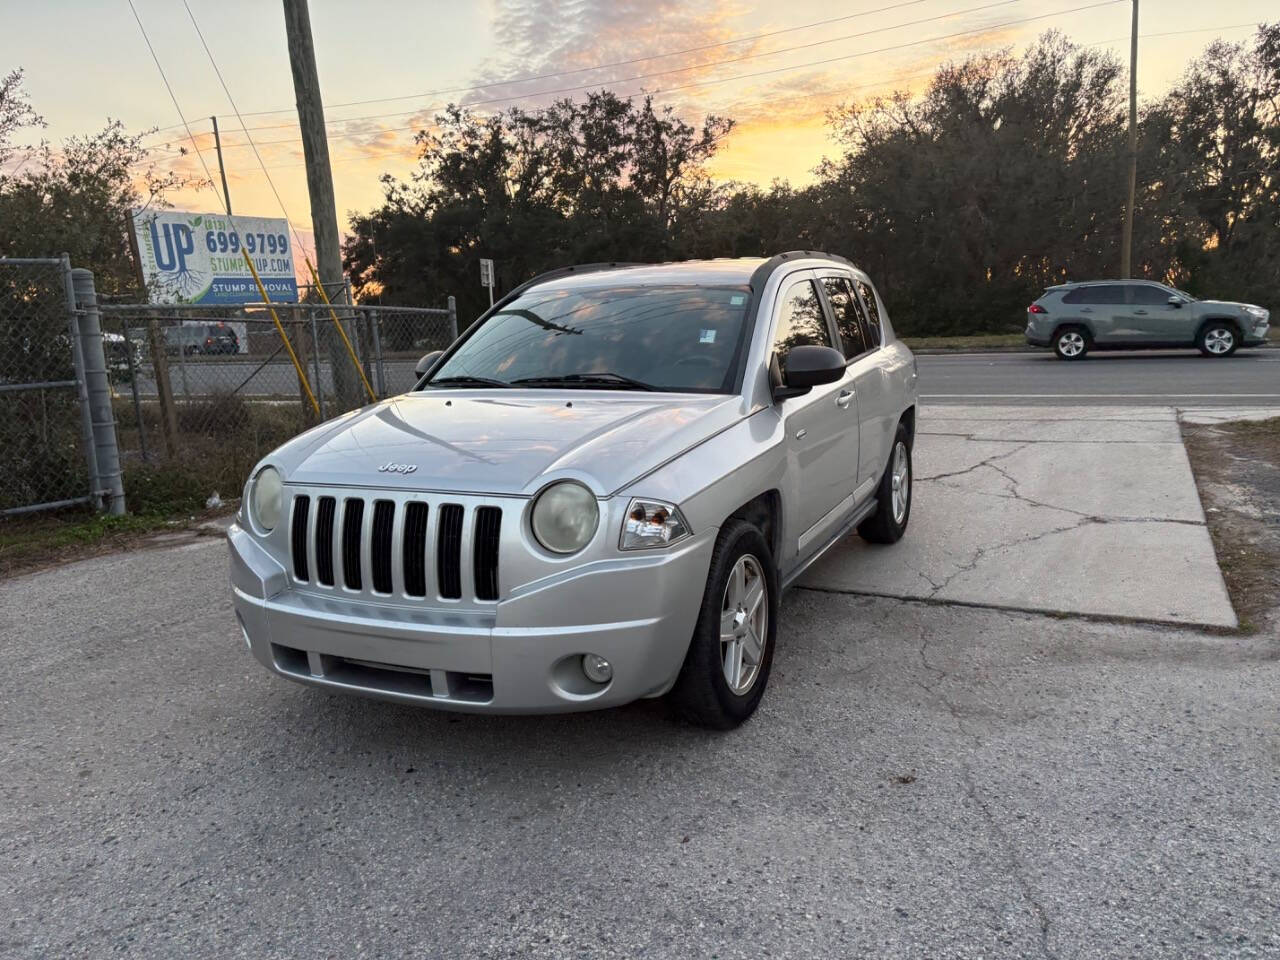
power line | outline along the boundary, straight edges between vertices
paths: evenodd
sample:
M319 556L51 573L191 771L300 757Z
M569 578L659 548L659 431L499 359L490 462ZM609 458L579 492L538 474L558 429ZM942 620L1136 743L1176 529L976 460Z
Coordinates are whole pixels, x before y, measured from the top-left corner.
M1054 17L1112 5L1129 0L1101 0L1093 3L1045 14L1022 18L934 37L922 39L845 55L728 77L691 82L649 91L654 94L667 93L691 88L766 76L814 66L824 65L908 48ZM594 84L528 94L529 98L551 94L591 88ZM473 102L467 106L473 106L524 99L521 96ZM406 127L383 129L378 133L412 131L421 129L420 125L411 125ZM301 142L299 137L272 141L264 141L262 145ZM233 144L233 148L245 144ZM349 135L341 139L350 139ZM254 146L255 155L258 149Z
M176 110L206 174L208 189L213 190L213 179L208 166L198 146L167 77L132 0L127 0L145 42L150 52Z
M243 129L244 122L233 97L187 1L183 0L184 6L209 60L233 110ZM305 251L305 247L264 162L251 136L245 130L245 135L269 184L271 190L282 211L292 233L296 244Z
M994 0L981 5L831 38L697 64L678 67L607 81L612 84L648 79L783 54L938 21L1021 2L1021 0ZM583 90L600 86L598 81L584 84L513 96L471 101L467 106L509 101L544 95ZM438 103L425 105L414 110L360 116L326 121L326 125L407 116L442 106ZM265 126L251 129L273 129L292 128L293 124ZM272 143L300 142L296 140L285 139L272 141L264 141L264 145ZM503 84L491 84L477 88L455 88L461 90L485 89ZM410 99L425 95L393 97L386 100ZM545 76L559 76L583 71L579 70ZM224 149L245 145L224 143Z
M829 63L835 60L849 59L926 43L955 38L967 34L1014 25L1045 18L1114 4L1125 0L1106 0L1102 2L1049 14L1041 15L976 29L850 55L845 57L803 63L784 68L713 80L701 81L650 91L655 94L764 75ZM852 90L915 79L933 74L937 67L925 71L889 79L811 93L800 94L793 97L763 101L771 104L784 103ZM1257 26L1254 22L1249 22L1179 31L1141 34L1139 38L1150 39L1192 33L1203 33ZM334 163L349 163L395 156L407 157L402 149L392 149L368 154L337 159ZM378 133L413 131L421 129L417 124L406 127L383 129ZM272 164L268 169L289 169L304 165L300 163ZM264 141L261 146L282 143L299 143L299 139ZM1081 46L1099 46L1116 41L1110 40L1101 40L1088 43ZM353 139L353 135L339 135L334 139ZM748 101L739 101L726 109L748 103ZM531 98L542 95L536 92L526 95ZM507 98L513 100L520 98Z
M328 104L323 104L326 110L384 102L391 102L475 91L491 88L589 72L693 53L772 37L859 18L877 13L918 5L929 0L907 0L853 14L836 17L762 33L641 57L609 62L586 67L494 81L473 86L437 89L413 94ZM261 116L292 112L293 107L246 112L244 116ZM278 129L280 125L249 128L251 130ZM177 127L163 127L154 132L162 132ZM348 122L343 120L331 120L326 123Z

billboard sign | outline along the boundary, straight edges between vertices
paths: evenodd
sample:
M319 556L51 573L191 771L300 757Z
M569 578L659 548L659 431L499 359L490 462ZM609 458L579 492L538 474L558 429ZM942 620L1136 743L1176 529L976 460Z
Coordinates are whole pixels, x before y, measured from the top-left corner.
M167 211L135 211L132 218L138 258L150 303L238 304L262 299L244 258L248 253L272 302L297 302L298 292L289 227L285 219Z

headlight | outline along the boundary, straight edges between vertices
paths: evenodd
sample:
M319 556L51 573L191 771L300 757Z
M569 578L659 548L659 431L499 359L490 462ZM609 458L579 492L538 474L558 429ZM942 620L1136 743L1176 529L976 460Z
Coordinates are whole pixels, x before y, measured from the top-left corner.
M283 483L278 471L271 467L264 467L253 480L250 508L250 519L259 532L269 533L279 522L283 508Z
M595 534L599 520L599 512L595 497L587 488L576 482L564 481L548 487L539 494L532 507L531 526L535 538L546 549L557 554L573 554L586 546Z
M620 549L627 550L667 546L689 535L689 529L678 509L674 505L659 501L633 499L629 504L620 542Z
M1258 306L1250 305L1246 305L1244 308L1245 312L1258 319L1265 319L1269 313L1266 309Z

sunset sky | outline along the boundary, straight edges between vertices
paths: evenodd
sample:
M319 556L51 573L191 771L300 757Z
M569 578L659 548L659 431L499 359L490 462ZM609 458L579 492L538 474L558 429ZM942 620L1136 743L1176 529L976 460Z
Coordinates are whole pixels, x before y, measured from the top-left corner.
M930 70L945 61L1010 45L1019 50L1045 29L1059 29L1079 44L1097 44L1127 57L1130 5L1124 0L1099 5L1085 0L892 0L749 2L485 0L470 3L311 0L311 17L327 116L340 226L350 212L367 210L381 199L380 174L406 176L414 164L413 135L447 102L473 103L479 111L533 105L605 86L625 95L652 92L693 123L708 111L734 117L740 124L714 161L713 176L766 184L776 178L803 185L822 156L835 151L824 124L824 111L838 102L901 89L919 90ZM48 120L48 127L21 143L98 130L110 116L136 130L163 128L146 139L158 167L204 175L187 137L126 0L52 0L8 11L0 38L0 73L22 66L33 105ZM309 245L310 220L281 8L270 0L191 1L191 8L293 222ZM282 212L183 7L177 0L133 0L201 150L211 146L209 115L218 114L235 212L278 217ZM1138 72L1140 95L1159 95L1213 38L1242 39L1274 8L1274 0L1237 0L1208 4L1183 0L1144 0ZM170 197L178 208L205 211L220 206L210 190L191 189ZM210 150L204 157L216 177L216 161Z

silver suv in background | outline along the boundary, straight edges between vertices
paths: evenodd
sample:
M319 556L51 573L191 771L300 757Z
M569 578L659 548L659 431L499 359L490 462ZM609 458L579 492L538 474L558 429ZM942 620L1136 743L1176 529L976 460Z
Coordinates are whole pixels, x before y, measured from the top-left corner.
M1260 345L1265 341L1269 325L1269 311L1256 305L1210 300L1198 300L1185 292L1157 283L1145 281L1102 281L1069 283L1049 287L1027 310L1026 340L1031 345L1053 348L1060 360L1079 360L1092 349L1107 350L1195 347L1208 357L1230 356L1237 348Z

